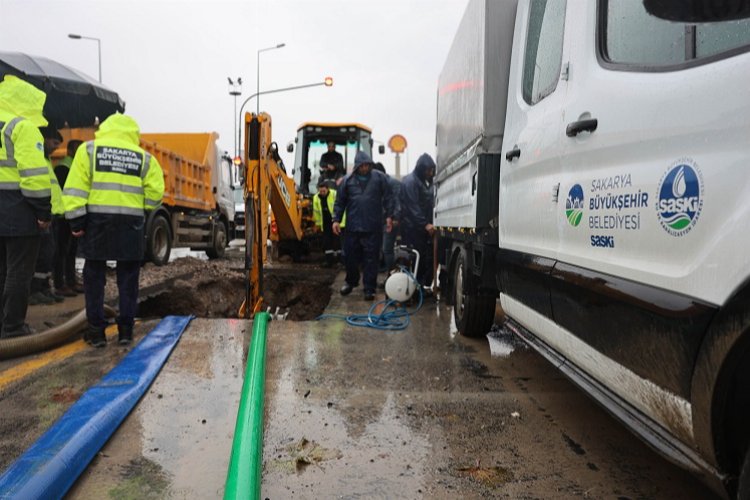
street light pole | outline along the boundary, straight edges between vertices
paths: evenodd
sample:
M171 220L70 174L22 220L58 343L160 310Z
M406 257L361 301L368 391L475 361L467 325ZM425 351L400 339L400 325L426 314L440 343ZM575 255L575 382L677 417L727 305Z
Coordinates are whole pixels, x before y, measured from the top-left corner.
M78 40L80 39L93 40L97 42L98 50L98 79L99 83L102 83L101 55L101 41L99 38L83 36L78 34L68 34L68 37L72 39Z
M256 92L255 96L261 95L260 88L260 66L259 62L260 54L267 51L271 50L278 49L285 47L285 43L281 43L274 46L265 48L257 50L256 67L256 76L257 80L256 85ZM259 115L259 98L256 102L257 105L256 110L256 115Z
M331 87L333 84L333 79L330 77L326 77L324 81L315 83L301 85L270 90L256 93L251 95L242 103L238 119L240 126L237 134L238 144L242 144L241 140L242 124L242 115L245 105L251 100L261 95L283 92L318 86L324 86ZM245 151L246 155L247 151Z
M234 130L234 136L237 137L237 98L241 93L241 89L242 81L241 76L237 78L236 82L231 79L231 77L228 77L228 81L230 86L229 95L234 96L234 108L233 121L235 129ZM238 143L236 139L235 140L234 155L235 157L239 156Z

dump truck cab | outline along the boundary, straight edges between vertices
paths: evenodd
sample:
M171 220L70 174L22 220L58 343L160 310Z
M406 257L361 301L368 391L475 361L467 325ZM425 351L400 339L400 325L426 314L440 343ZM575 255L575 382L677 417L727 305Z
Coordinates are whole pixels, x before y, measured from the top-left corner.
M346 172L350 172L353 166L355 156L358 151L363 151L372 157L372 150L373 142L371 129L363 125L355 123L332 123L308 122L298 126L296 139L287 146L287 151L291 152L296 149L292 175L299 192L306 195L315 193L318 180L320 176L320 158L327 150L328 141L335 143L335 150L342 155Z

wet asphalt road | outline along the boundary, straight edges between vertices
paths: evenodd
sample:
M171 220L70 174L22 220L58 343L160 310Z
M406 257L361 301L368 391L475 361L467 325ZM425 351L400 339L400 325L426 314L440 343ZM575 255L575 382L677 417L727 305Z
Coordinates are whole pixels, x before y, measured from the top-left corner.
M487 339L468 339L456 336L449 307L431 302L415 315L408 330L392 333L352 327L339 320L270 323L267 347L264 459L262 498L276 499L301 498L537 498L688 499L713 497L699 481L657 456L538 355L505 331L496 331ZM70 492L69 498L221 498L223 491L251 327L249 321L198 319L193 321L152 387ZM328 313L366 312L360 289L347 298L334 294Z

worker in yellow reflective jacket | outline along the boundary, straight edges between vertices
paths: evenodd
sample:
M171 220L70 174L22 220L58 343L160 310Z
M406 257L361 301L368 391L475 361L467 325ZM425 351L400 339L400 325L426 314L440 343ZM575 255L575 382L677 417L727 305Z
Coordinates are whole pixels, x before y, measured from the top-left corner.
M46 95L35 87L13 76L6 76L0 84L0 292L2 296L0 338L26 335L33 332L25 322L30 286L40 242L40 231L48 229L51 218L51 188L49 171L43 152L43 139L38 127L48 125L42 113Z
M313 219L315 224L321 231L323 236L322 241L325 254L325 258L324 267L332 267L336 262L336 258L337 254L340 250L340 243L339 239L332 231L332 215L336 198L335 181L331 180L327 180L321 177L318 182L318 191L313 198ZM345 213L339 226L345 227Z
M106 346L104 307L104 288L106 281L106 260L117 260L117 282L119 294L118 340L121 345L129 344L132 340L133 325L137 304L139 272L145 246L144 225L146 213L160 206L164 190L164 179L161 167L156 159L139 146L140 134L138 125L131 117L117 113L107 118L96 133L95 139L80 146L76 153L63 189L63 201L66 219L70 225L73 236L81 238L79 246L82 255L86 260L83 273L87 316L89 328L85 338L95 347Z

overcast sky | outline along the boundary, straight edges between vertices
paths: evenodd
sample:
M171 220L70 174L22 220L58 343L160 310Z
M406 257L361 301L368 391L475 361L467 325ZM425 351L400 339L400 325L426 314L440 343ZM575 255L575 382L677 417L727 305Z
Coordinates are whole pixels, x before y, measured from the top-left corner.
M241 76L244 84L237 105L256 90L256 50L285 43L287 47L260 53L261 91L322 81L326 75L335 78L333 88L318 87L260 97L260 109L272 115L274 140L281 146L287 166L293 162L283 146L294 137L297 126L306 121L356 121L372 128L374 139L384 142L398 132L407 138L409 169L423 151L434 155L437 78L468 0L358 0L148 1L0 0L0 49L44 56L74 67L96 78L98 74L97 45L94 41L68 39L68 32L102 39L102 80L126 101L126 112L138 121L143 132L219 132L221 148L231 152L234 147L233 99L228 93L227 77ZM393 171L393 155L374 156ZM253 100L245 108L256 109Z

